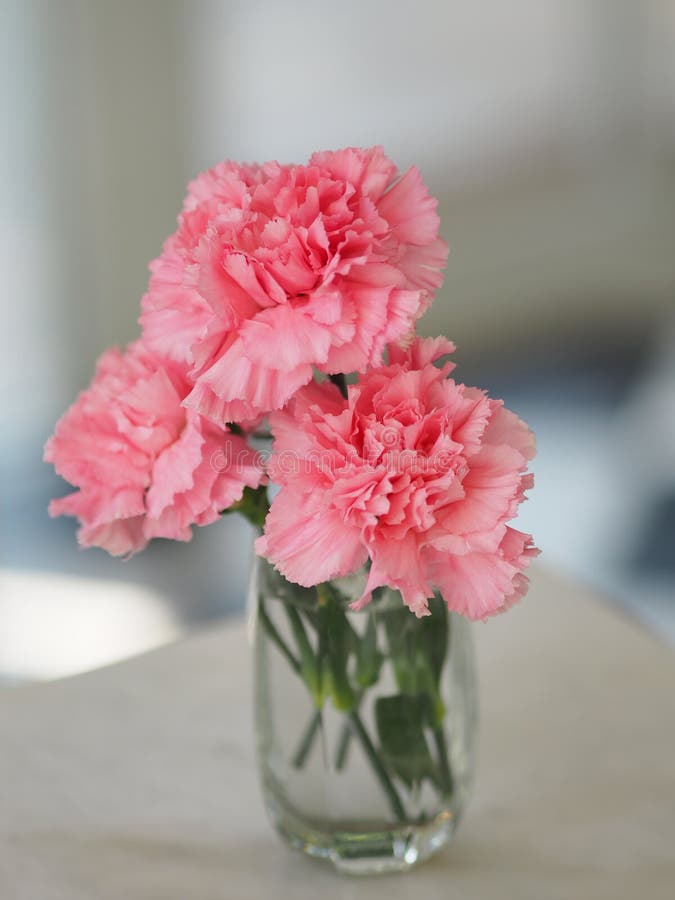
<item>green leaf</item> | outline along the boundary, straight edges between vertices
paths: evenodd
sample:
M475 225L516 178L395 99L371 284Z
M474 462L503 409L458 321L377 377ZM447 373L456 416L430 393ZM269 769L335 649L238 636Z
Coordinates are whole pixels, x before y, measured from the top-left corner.
M267 490L265 486L254 489L246 486L243 491L242 498L223 511L223 514L229 514L234 512L238 512L242 515L258 530L262 530L270 504L267 495Z
M384 657L377 647L377 630L374 615L369 614L364 634L360 638L354 631L356 655L356 681L361 688L366 688L376 683L378 679Z
M348 621L345 610L333 591L326 585L319 585L317 590L319 598L318 609L319 655L325 665L323 676L324 690L331 695L335 708L342 711L351 711L355 704L355 694L350 682L347 671L348 658L353 648L353 631Z
M436 594L429 602L430 616L426 616L419 620L419 626L420 642L429 661L435 682L439 684L448 651L449 631L449 615L446 603L440 595Z
M286 611L300 658L300 673L310 693L317 708L321 708L323 701L320 667L306 632L298 610L289 604L285 604Z
M306 588L288 581L273 569L266 569L264 563L261 577L265 579L265 587L269 596L273 596L284 602L302 611L313 626L315 625L317 600L316 590L312 588Z
M385 763L409 788L420 783L425 777L437 784L437 774L424 732L425 726L429 725L432 717L428 695L397 694L392 696L378 698L375 704L375 720L383 759Z
M448 651L448 613L446 605L440 596L436 595L430 602L431 615L418 619L404 607L385 613L385 624L390 657L399 691L403 694L416 695L422 693L428 693L433 725L440 725L445 715L445 710L440 693L440 683Z
M390 610L383 615L390 659L398 687L401 693L414 694L418 692L415 658L416 652L415 627L417 621L414 615L403 605L400 609Z
M287 660L292 669L300 675L301 668L300 664L291 651L285 641L279 633L269 616L265 607L264 599L261 595L259 599L258 614L261 625L269 640L274 643Z
M445 715L445 708L440 694L439 685L435 678L430 658L423 649L419 650L415 659L416 673L416 681L418 692L428 695L430 715L430 724L435 727L441 724Z

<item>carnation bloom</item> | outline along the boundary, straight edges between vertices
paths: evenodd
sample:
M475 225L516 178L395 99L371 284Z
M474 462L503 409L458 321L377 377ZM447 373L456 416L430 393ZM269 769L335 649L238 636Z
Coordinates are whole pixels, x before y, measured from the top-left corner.
M51 503L50 515L75 515L81 522L77 538L82 546L100 546L113 555L126 555L142 550L150 538L161 537L184 541L191 540L191 526L213 523L219 513L241 498L245 486L258 487L263 476L256 456L243 439L180 405L190 387L178 365L159 361L139 341L129 347L126 353L111 348L100 357L93 381L60 420L45 447L45 461L55 464L56 471L79 490Z
M145 342L158 353L189 365L194 386L185 404L218 422L251 420L283 406L298 388L311 381L314 367L325 373L360 371L381 363L385 344L403 339L430 303L439 284L448 249L438 236L439 218L418 170L411 167L398 181L396 168L379 147L315 153L307 165L242 166L226 162L200 176L190 185L177 230L166 242L161 256L151 266L152 274L141 317Z
M343 399L333 384L311 385L298 392L285 411L270 416L275 442L269 475L283 486L271 506L257 549L289 579L308 587L355 571L371 559L367 585L357 608L368 602L374 589L384 584L399 589L405 602L419 617L428 613L428 598L439 588L450 609L477 620L504 609L524 594L528 582L523 572L536 552L531 537L508 526L533 479L526 466L534 454L534 437L523 421L480 390L459 384L446 376L454 367L450 362L439 368L432 363L455 348L449 341L439 338L415 341L408 350L390 349L390 365L369 370Z

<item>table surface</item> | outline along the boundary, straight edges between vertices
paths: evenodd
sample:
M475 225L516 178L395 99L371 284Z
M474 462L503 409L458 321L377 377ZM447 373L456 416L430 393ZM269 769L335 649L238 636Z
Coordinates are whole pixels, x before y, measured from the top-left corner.
M244 624L239 619L132 660L67 680L0 690L0 897L4 900L219 900L390 897L457 897L463 900L577 898L674 898L675 894L675 655L664 645L586 590L538 569L529 597L507 615L475 626L481 686L480 753L475 793L452 845L410 874L357 879L336 875L331 867L288 850L267 825L257 787L251 723L251 668Z

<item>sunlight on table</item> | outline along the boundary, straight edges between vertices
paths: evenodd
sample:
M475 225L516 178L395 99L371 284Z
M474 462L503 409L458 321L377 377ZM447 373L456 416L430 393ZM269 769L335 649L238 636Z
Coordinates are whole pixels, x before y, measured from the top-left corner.
M0 570L0 680L50 679L67 676L138 654L174 639L182 632L160 592L133 583L80 578L50 572L40 573L17 570Z

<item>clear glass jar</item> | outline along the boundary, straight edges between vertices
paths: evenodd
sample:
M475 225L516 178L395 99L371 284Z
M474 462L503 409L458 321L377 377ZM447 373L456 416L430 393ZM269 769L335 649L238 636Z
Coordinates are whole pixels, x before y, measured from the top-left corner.
M472 777L477 717L474 660L469 622L448 612L440 596L431 601L432 615L418 620L402 603L399 592L379 588L370 604L358 613L347 606L362 592L365 574L306 589L287 581L262 559L255 560L251 581L250 621L255 657L255 716L258 758L264 799L271 822L289 844L311 855L331 860L338 869L356 874L408 869L448 842L464 808Z

